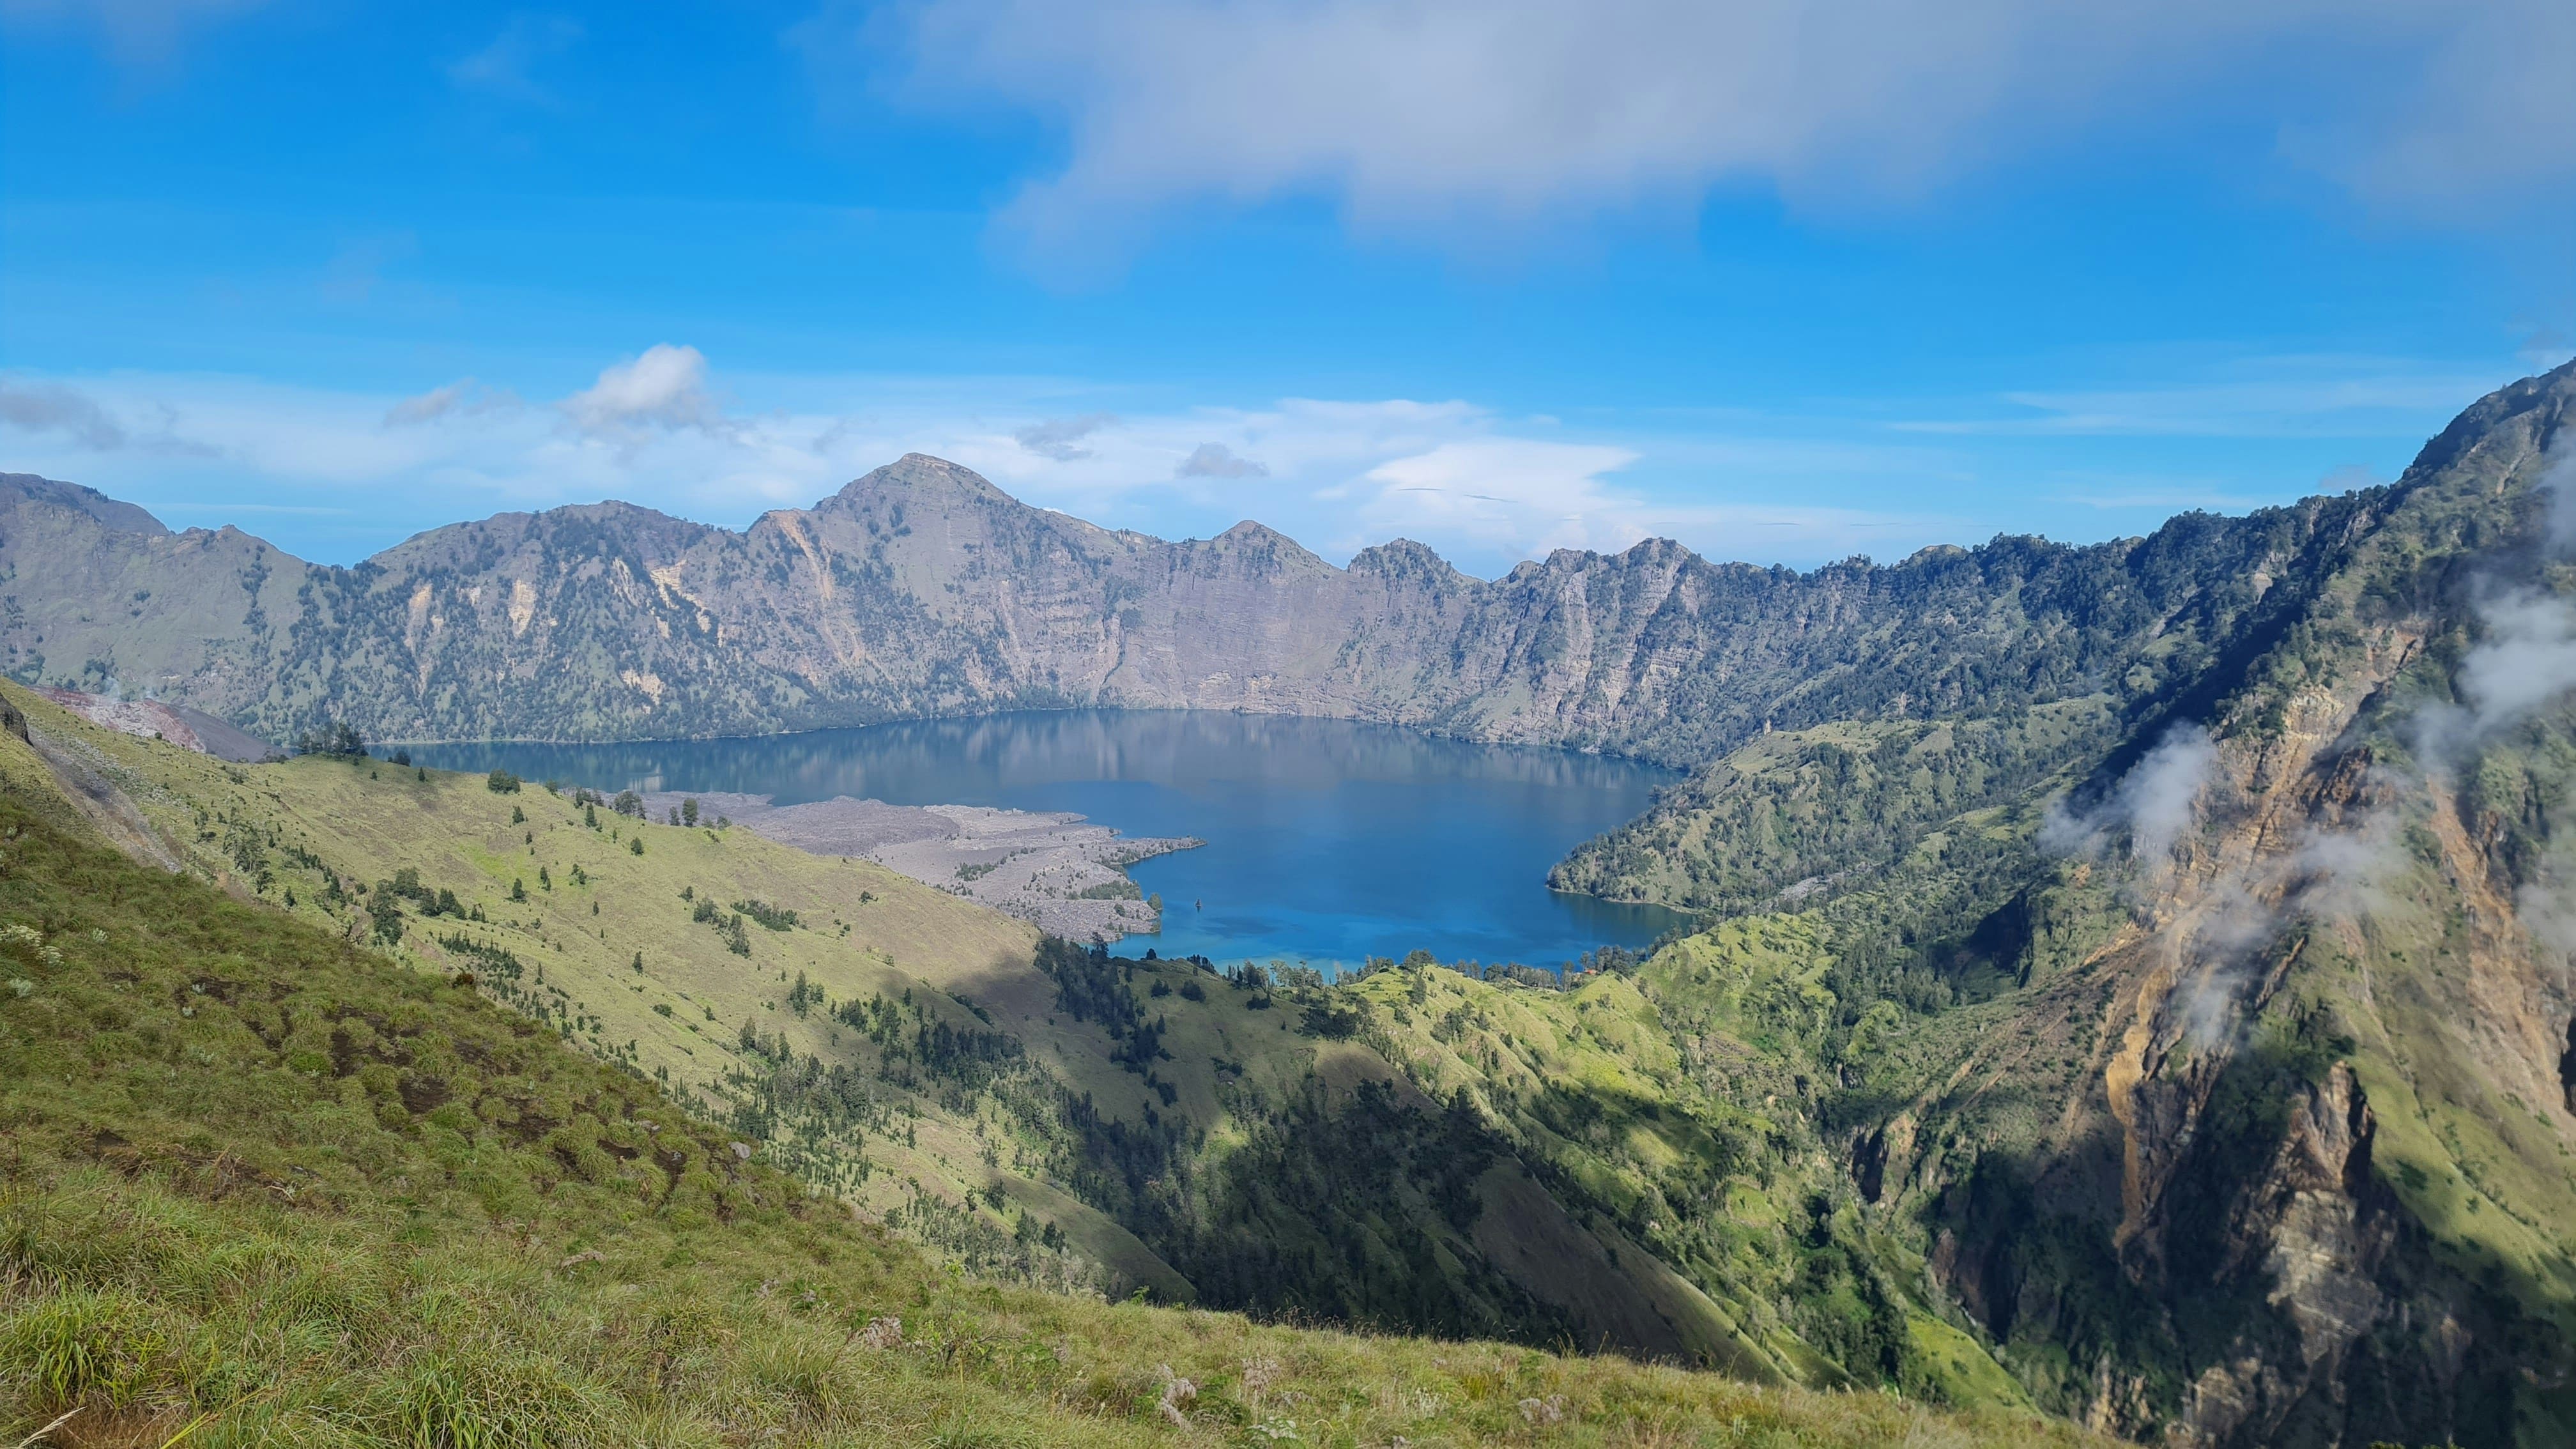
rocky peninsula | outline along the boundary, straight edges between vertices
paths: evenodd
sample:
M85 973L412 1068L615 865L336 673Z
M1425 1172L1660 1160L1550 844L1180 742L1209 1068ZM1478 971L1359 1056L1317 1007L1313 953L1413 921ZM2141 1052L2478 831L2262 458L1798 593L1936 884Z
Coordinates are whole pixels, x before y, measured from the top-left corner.
M1126 837L1079 814L954 805L904 806L846 797L779 807L768 794L656 792L643 797L648 818L661 820L693 798L703 821L721 817L772 840L813 854L868 858L933 887L1028 921L1044 931L1076 941L1113 941L1127 935L1160 933L1160 899L1147 899L1124 870L1138 861L1204 844L1199 838Z

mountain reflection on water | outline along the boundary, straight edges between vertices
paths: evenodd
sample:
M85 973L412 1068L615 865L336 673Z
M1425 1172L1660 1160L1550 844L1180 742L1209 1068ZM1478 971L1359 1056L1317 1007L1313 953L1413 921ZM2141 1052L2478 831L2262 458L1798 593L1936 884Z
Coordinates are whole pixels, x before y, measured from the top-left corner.
M737 739L568 745L501 742L414 747L414 758L444 769L505 767L528 777L595 787L768 793L784 805L848 795L910 805L956 803L1079 813L1131 835L1197 835L1209 844L1133 867L1139 886L1166 899L1164 936L1129 938L1122 950L1336 966L1424 947L1443 959L1556 966L1600 944L1642 946L1682 918L1652 907L1624 906L1546 890L1546 870L1572 846L1641 812L1674 774L1645 764L1547 749L1473 744L1378 724L1214 712L1080 710L1010 714Z

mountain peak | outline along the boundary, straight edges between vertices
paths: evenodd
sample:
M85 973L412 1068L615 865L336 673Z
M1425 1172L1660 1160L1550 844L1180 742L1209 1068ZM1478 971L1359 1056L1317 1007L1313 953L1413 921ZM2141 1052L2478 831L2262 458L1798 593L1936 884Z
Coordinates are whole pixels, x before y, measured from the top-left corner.
M846 484L836 495L837 499L853 501L872 496L905 493L945 493L1023 507L1027 506L968 467L931 455L913 451Z
M1410 539L1398 538L1362 550L1351 558L1347 571L1353 574L1383 577L1429 577L1444 581L1462 581L1468 578L1429 546Z
M11 492L29 500L85 514L103 526L120 531L166 537L171 531L149 512L140 506L108 497L94 489L33 474L0 473L0 492Z

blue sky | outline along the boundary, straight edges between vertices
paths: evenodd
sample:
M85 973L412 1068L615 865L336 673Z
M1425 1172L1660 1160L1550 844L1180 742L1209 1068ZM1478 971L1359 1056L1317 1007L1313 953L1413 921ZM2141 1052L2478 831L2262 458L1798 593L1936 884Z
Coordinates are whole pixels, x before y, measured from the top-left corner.
M238 524L308 557L345 562L454 518L616 496L735 527L915 449L959 459L1031 502L1173 537L1257 517L1338 561L1369 541L1412 535L1486 575L1551 549L1674 535L1709 555L1802 565L2026 530L2079 541L2145 531L2180 508L2235 510L2386 477L2476 395L2576 353L2576 9L2560 0L2190 0L2069 8L2038 0L1681 3L1677 0L1033 4L1009 0L527 8L232 0L0 0L0 467L74 479L147 504L175 526Z

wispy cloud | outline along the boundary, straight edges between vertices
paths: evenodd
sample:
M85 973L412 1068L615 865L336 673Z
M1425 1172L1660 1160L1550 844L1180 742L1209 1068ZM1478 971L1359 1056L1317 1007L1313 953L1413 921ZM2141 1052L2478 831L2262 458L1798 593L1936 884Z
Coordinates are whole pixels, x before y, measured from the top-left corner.
M471 376L398 401L384 414L383 427L419 426L453 416L469 416L522 406L517 396L505 389L487 389Z
M169 66L183 41L193 32L221 20L261 8L267 0L0 0L0 21L16 26L67 26L93 29L109 54L123 66L148 70Z
M460 88L475 90L522 102L549 105L557 103L555 94L536 80L533 73L537 63L570 49L585 34L582 25L566 16L521 14L512 16L488 45L448 65L446 72L451 82Z
M2008 391L1966 416L1902 420L1889 425L1895 431L1931 435L2251 438L2410 437L2420 434L2425 416L2452 413L2495 385L2490 374L2368 359L2256 358L2229 364L2218 377L2129 389Z
M2317 487L2318 472L2100 471L2063 466L2069 446L2027 459L2028 443L1973 444L1855 421L1721 409L1518 415L1457 398L1283 398L1253 407L1187 406L1166 389L1064 378L767 374L732 371L676 338L602 365L581 385L528 401L484 372L403 394L288 387L215 376L0 376L0 462L102 487L156 508L172 497L268 497L281 505L365 503L356 516L374 529L415 528L484 513L614 497L736 527L765 508L805 505L909 450L933 453L972 468L1018 497L1114 527L1204 537L1246 517L1261 520L1336 558L1403 533L1488 576L1559 547L1618 550L1647 537L1673 537L1710 558L1807 566L1855 554L1893 560L1931 543L1972 544L2003 530L2091 538L2147 522L2118 515L2281 502Z
M156 455L209 456L213 451L206 443L179 434L173 412L165 405L143 404L132 410L145 421L133 422L122 418L87 392L57 383L27 383L0 378L0 427L31 434L52 434L82 450L99 453L133 450Z
M340 247L327 265L317 286L327 300L346 305L360 305L372 300L385 281L385 273L392 264L415 256L418 250L417 237L406 231L357 239Z
M1174 476L1182 478L1204 478L1237 479L1269 476L1268 467L1258 461L1238 456L1226 444L1209 442L1198 445L1176 468Z
M1499 436L1447 442L1427 451L1383 462L1334 496L1357 496L1352 538L1374 533L1473 538L1488 546L1534 543L1537 549L1602 546L1615 549L1637 541L1637 524L1602 479L1636 461L1637 453L1626 448Z
M1057 462L1071 462L1092 457L1092 451L1079 443L1104 428L1115 426L1119 420L1115 415L1107 413L1088 413L1077 416L1043 420L1020 428L1012 435L1019 446L1030 454Z
M56 432L85 448L106 451L124 447L129 440L126 429L89 398L64 386L21 386L0 381L0 423L31 432Z
M156 511L176 516L204 516L222 520L241 515L307 517L348 517L357 511L351 508L322 505L290 505L256 501L191 499L155 504Z
M1061 125L1067 159L1021 192L1007 218L1042 264L1129 245L1162 214L1195 204L1258 205L1283 197L1327 196L1363 228L1429 230L1462 245L1606 212L1688 208L1712 187L1751 181L1817 206L1904 201L2083 136L2149 128L2178 106L2282 134L2281 157L2369 199L2453 224L2478 216L2461 198L2507 205L2576 174L2576 92L2563 73L2576 41L2576 10L2557 0L2194 0L2071 8L2041 0L1930 7L1908 0L1860 0L1821 11L1801 0L1593 0L1327 0L1298 6L1123 0L1071 7L1040 0L926 0L902 9L835 3L793 34L832 92L857 72L895 73L895 90L929 109L1014 105Z
M1859 450L1671 437L1633 442L1575 435L1555 420L1516 419L1462 400L1288 398L1257 409L1084 406L1039 424L994 422L1029 415L1032 400L1108 402L1112 395L1061 379L726 377L695 347L667 342L602 367L594 382L545 407L468 376L408 396L342 392L206 377L10 378L0 425L17 462L212 523L226 512L203 499L265 498L243 517L344 517L392 535L485 513L615 497L737 527L765 508L804 505L909 450L931 452L973 468L1025 500L1118 526L1205 536L1249 516L1340 554L1406 533L1476 571L1493 573L1557 547L1621 548L1650 535L1674 536L1705 552L1770 559L1841 555L1908 534L1923 540L1955 529L1905 515L1726 496L1697 486L1681 502L1627 477L1643 461L1666 460L1696 475L1850 465ZM140 419L199 450L191 462L139 458ZM756 408L728 400L736 387L763 398Z
M2170 867L2172 849L2198 821L2205 796L2216 774L2218 750L2207 729L2195 721L2170 727L2160 739L2100 800L2079 807L2063 800L2053 802L2037 838L2044 849L2057 854L2096 854L2111 834L2125 832L2131 856L2156 875Z

